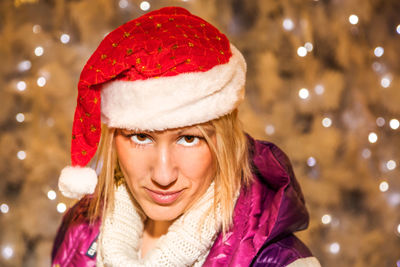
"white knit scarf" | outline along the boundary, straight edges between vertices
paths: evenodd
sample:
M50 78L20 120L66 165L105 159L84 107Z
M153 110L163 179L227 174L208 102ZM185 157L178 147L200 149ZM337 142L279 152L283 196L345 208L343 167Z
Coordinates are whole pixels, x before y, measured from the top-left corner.
M130 267L147 266L151 267L162 266L202 266L221 227L220 207L217 207L217 212L211 212L206 217L205 215L213 205L214 187L214 183L211 183L205 194L195 203L193 207L175 221L169 228L168 232L157 240L155 248L148 252L144 258L140 258L140 243L144 227L144 223L133 205L132 197L124 184L115 189L115 194L114 209L112 213L108 212L103 223L99 239L99 248L97 254L97 266L118 267Z

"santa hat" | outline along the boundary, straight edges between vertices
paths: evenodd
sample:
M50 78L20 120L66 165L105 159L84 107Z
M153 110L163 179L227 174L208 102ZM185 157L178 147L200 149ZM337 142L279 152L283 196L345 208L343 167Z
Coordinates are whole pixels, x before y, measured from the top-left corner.
M246 64L242 55L229 41L226 36L209 23L182 8L174 7L167 7L146 14L119 27L106 36L83 68L78 85L78 96L72 131L71 157L72 165L63 169L59 181L59 190L67 197L76 198L93 193L97 183L97 176L94 170L86 166L95 154L98 146L101 133L101 121L109 127L130 129L151 130L156 131L193 125L209 121L229 113L236 108L243 98L246 68Z

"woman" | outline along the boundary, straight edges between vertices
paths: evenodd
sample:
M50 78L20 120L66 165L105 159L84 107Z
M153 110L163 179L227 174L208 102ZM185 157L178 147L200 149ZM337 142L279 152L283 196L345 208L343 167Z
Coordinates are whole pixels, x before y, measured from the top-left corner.
M319 266L318 262L292 232L307 228L308 218L303 197L286 156L274 144L256 141L244 134L237 116L237 108L244 96L246 64L240 52L213 26L182 8L169 7L148 13L117 28L104 39L83 69L78 86L78 100L74 119L71 151L72 167L66 167L61 173L59 186L64 195L82 199L66 213L56 238L52 255L53 266ZM94 170L85 167L96 153L98 145L97 160L101 169L98 181Z

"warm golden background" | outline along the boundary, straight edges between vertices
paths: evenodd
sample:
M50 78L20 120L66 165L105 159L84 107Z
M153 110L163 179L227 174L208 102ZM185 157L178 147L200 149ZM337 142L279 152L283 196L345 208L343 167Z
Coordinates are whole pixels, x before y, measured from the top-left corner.
M150 10L169 5L182 6L218 26L243 53L248 63L247 100L241 108L243 121L248 131L257 138L267 139L279 145L290 157L306 198L311 217L310 229L298 234L325 266L395 266L400 257L400 179L399 175L400 153L400 0L394 0L168 0L1 0L0 5L0 230L0 266L49 266L52 241L64 211L72 202L62 197L57 189L57 180L60 169L69 163L69 146L78 77L81 69L104 35L119 25Z

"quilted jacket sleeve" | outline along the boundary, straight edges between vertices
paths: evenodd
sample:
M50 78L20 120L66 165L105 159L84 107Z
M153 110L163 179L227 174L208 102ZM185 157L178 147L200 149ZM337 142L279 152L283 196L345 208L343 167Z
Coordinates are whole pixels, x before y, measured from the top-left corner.
M320 267L318 260L314 257L305 245L295 236L292 234L286 237L274 242L265 245L262 249L258 254L251 266L260 267L281 267L285 266L292 267Z
M87 217L87 211L88 203L87 199L82 199L67 212L63 218L54 242L52 253L52 266L55 267L74 266L78 267L83 266L96 266L96 258L97 238L99 231L100 219L93 223L90 223Z

